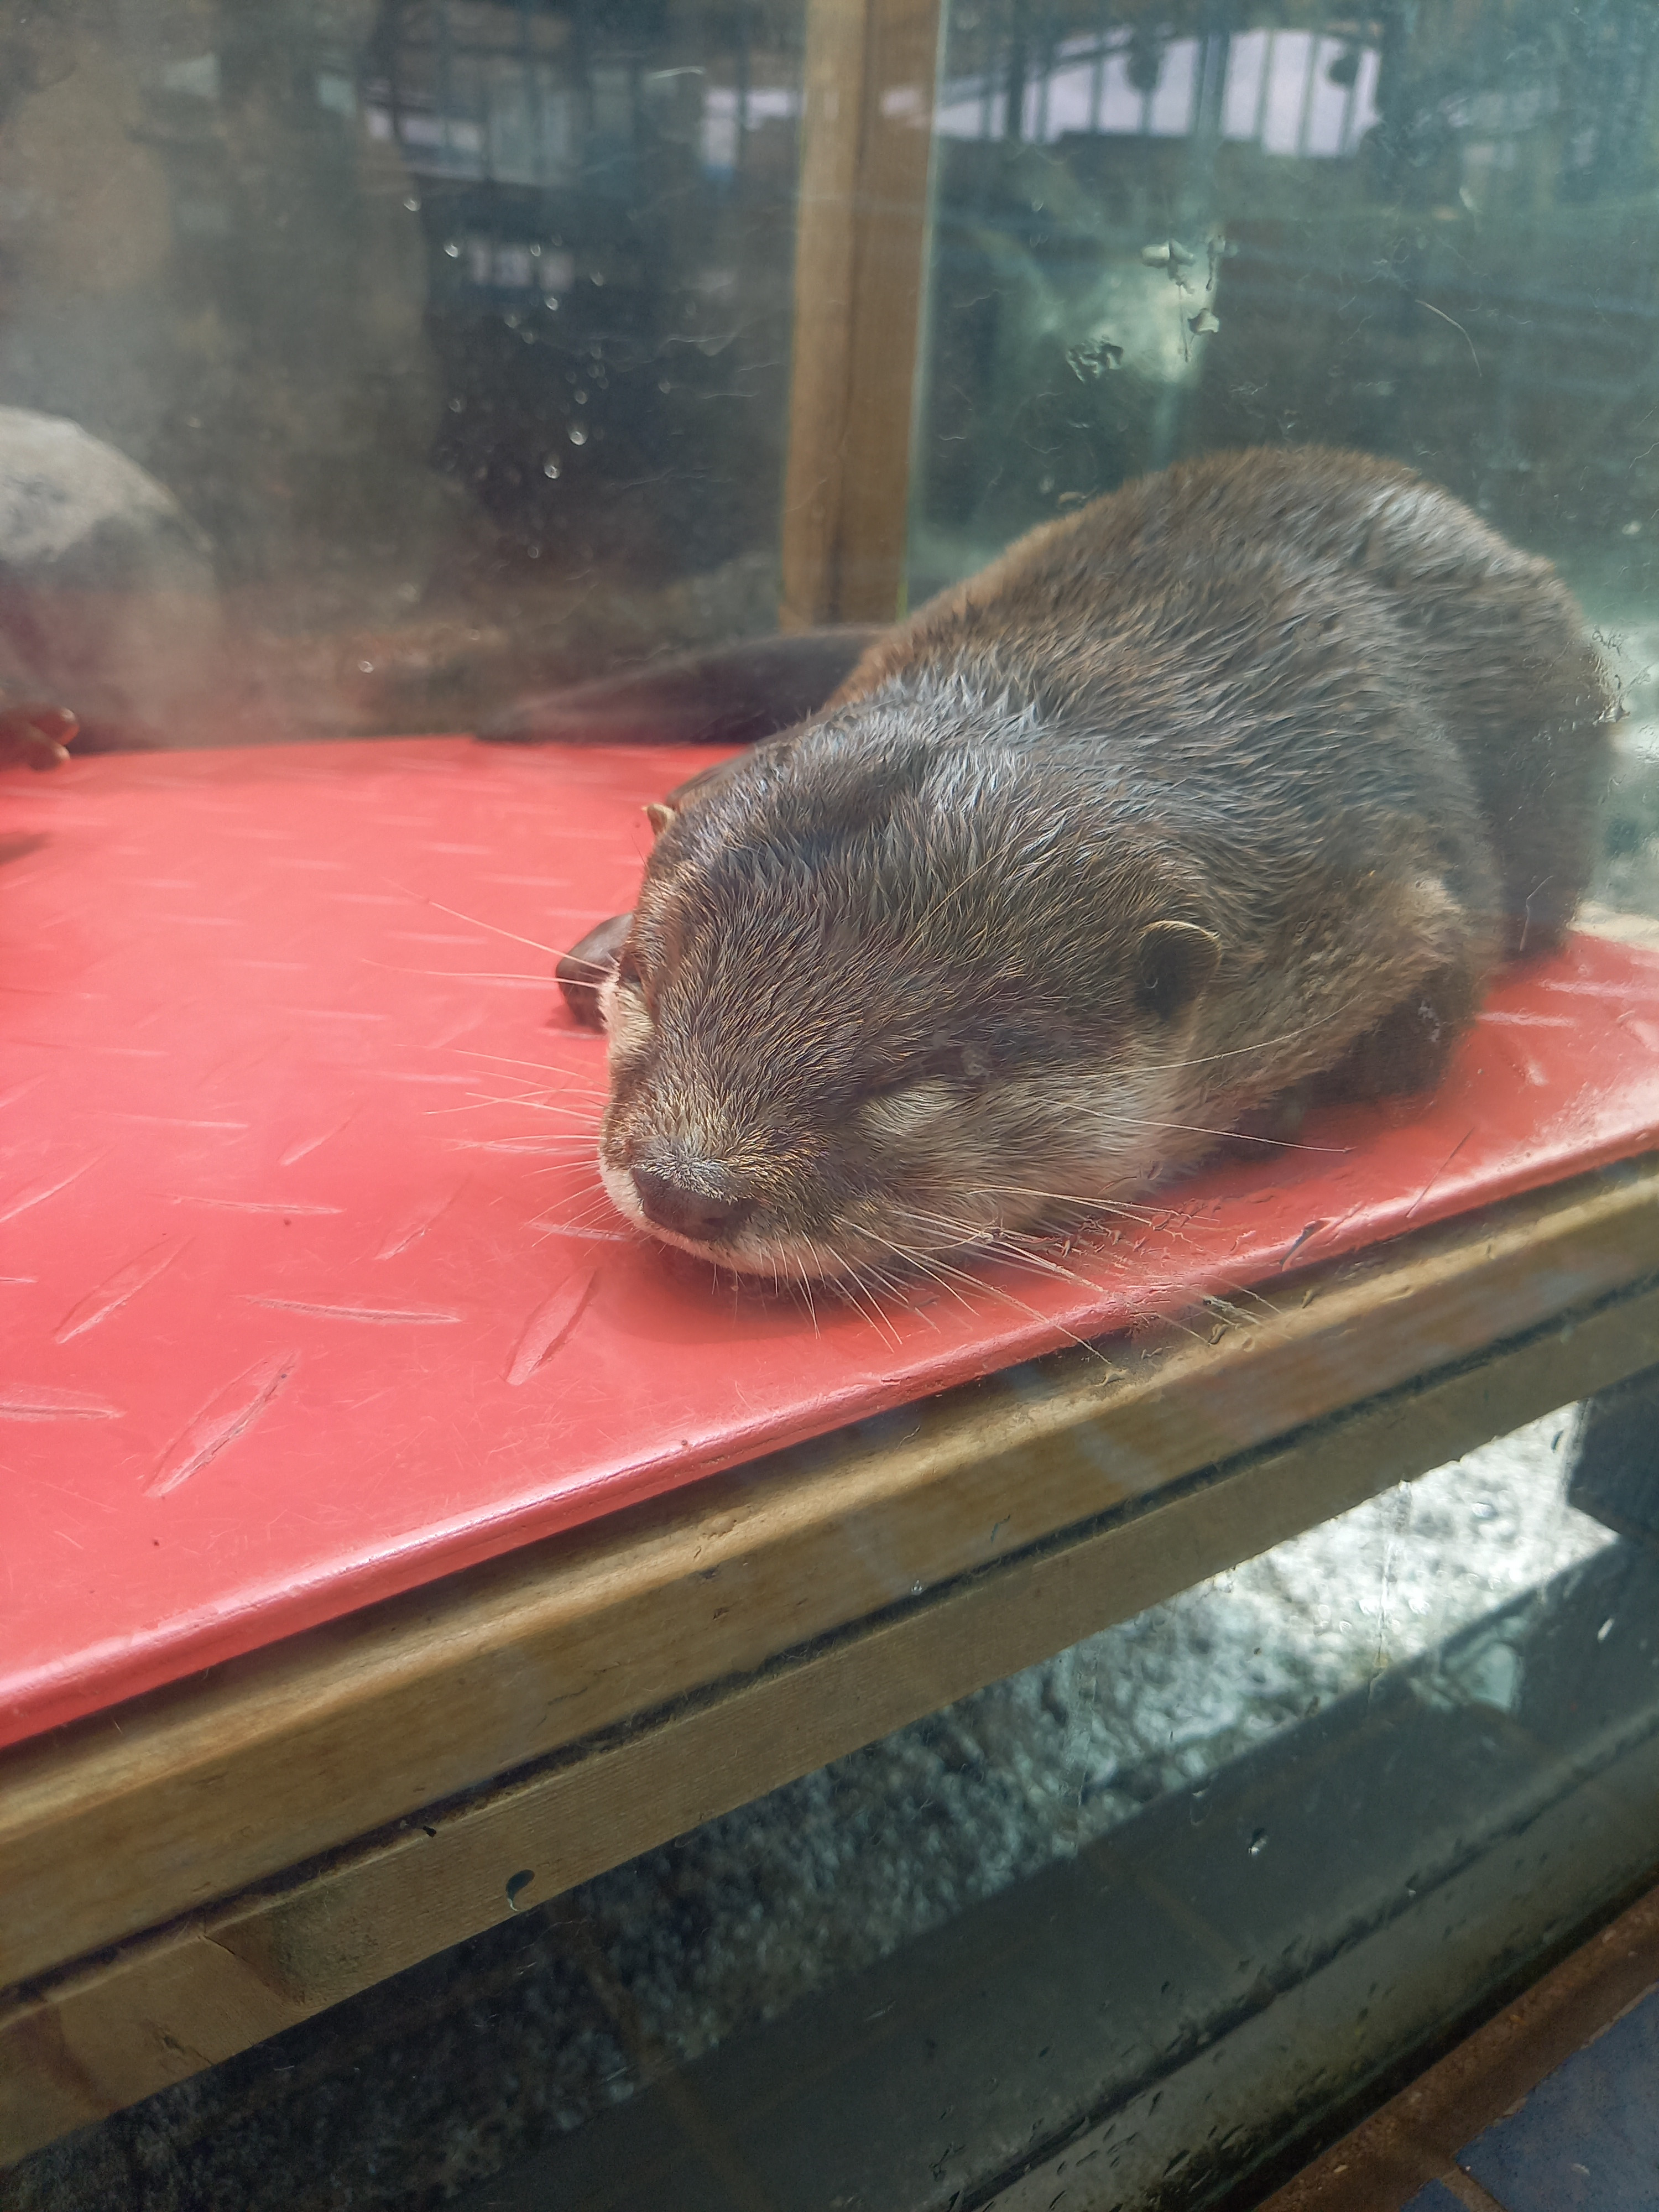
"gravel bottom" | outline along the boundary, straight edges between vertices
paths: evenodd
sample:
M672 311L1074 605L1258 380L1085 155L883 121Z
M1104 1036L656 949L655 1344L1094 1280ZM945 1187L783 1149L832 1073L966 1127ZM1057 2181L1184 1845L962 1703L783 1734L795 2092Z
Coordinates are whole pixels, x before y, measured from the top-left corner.
M684 2060L707 2050L741 2021L769 2016L820 1985L1098 1838L1165 1790L1191 1786L1261 1739L1457 1632L1613 1539L1563 1498L1579 1417L1572 1408L1530 1425L885 1739L586 1887L582 1900L653 2042ZM697 1899L696 1914L663 1916L665 1895Z

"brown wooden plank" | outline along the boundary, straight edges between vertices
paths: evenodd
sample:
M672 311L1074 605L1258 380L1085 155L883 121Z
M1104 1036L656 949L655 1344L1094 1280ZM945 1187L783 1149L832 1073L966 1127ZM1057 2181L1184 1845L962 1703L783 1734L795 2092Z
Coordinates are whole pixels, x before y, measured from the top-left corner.
M927 181L940 0L808 0L804 82L789 435L781 542L783 628L895 619L902 576L914 377L926 268Z
M137 1701L0 1758L0 1886L7 1983L55 1967L674 1699L1031 1546L1122 1502L1659 1273L1659 1161L1648 1160L1444 1226L1267 1292L1255 1322L1138 1350L1067 1353L1007 1379L949 1394L896 1420L763 1462L574 1536L539 1545Z
M1258 1551L1649 1360L1659 1324L1659 1287L1651 1285L1574 1312L1491 1356L1411 1383L1233 1462L1205 1483L968 1576L891 1618L820 1644L752 1677L704 1693L654 1723L530 1773L478 1799L357 1847L308 1874L253 1894L58 1982L0 2021L0 2077L11 2085L0 2113L0 2154L15 2156L99 2110L114 2109L507 1917L510 1876L522 1901L541 1901L571 1885Z

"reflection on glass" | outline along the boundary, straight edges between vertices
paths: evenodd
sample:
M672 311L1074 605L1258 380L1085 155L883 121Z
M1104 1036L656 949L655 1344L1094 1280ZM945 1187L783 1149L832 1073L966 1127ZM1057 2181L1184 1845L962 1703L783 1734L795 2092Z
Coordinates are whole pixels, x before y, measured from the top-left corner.
M135 15L66 0L0 29L0 405L68 419L133 468L118 558L78 532L47 585L21 562L15 520L5 556L12 585L0 678L21 692L74 690L93 744L464 726L525 690L660 650L773 625L801 34L799 6L706 10L653 0L570 9L505 0L402 0L323 9L166 0ZM115 460L87 446L55 458L54 498L82 507ZM32 425L4 418L0 484L27 471ZM147 603L145 621L112 607L110 594Z
M972 567L1013 529L1182 453L1279 438L1358 446L1411 461L1629 613L1650 600L1654 464L1638 423L1650 397L1656 256L1651 224L1636 216L1652 196L1656 18L1636 0L1584 17L1552 6L1487 6L1457 18L1393 9L1341 20L1296 8L1036 9L1020 0L965 0L950 10L940 89L939 190L926 441L918 474L911 595Z

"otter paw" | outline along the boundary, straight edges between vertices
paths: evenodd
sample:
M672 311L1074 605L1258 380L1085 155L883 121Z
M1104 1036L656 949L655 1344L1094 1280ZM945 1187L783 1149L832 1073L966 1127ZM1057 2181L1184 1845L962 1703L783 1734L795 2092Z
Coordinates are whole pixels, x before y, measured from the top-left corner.
M599 993L614 968L633 920L630 913L609 918L589 931L558 960L555 970L557 985L574 1018L580 1024L601 1032L605 1026L599 1006Z
M37 771L55 768L68 758L67 748L79 731L78 719L65 708L42 703L33 702L0 708L0 766L21 763Z

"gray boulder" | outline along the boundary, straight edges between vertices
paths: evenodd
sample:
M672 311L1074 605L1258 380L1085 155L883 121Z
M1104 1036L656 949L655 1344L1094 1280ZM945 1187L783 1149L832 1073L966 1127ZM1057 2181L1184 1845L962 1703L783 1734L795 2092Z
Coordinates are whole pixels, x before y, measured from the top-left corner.
M210 544L167 491L136 464L70 420L19 408L0 407L0 684L7 694L48 699L70 708L82 721L84 744L146 744L200 738L218 684L221 621Z

